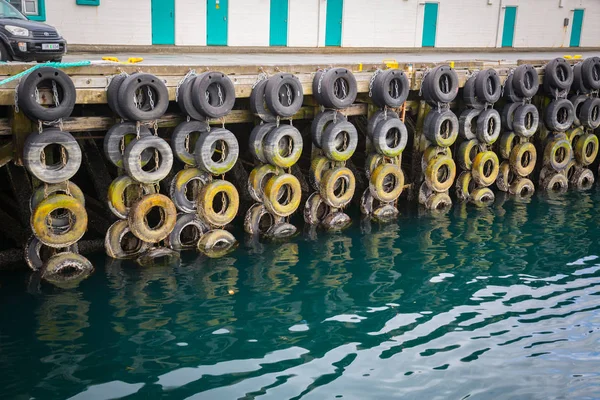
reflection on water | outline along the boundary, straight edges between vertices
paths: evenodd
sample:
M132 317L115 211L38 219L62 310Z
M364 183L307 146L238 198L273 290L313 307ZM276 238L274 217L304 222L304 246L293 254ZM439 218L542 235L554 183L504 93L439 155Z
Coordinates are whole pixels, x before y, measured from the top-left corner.
M447 213L404 212L395 223L382 225L357 218L352 228L342 233L307 232L286 243L262 243L249 238L240 249L221 259L208 259L192 253L183 255L182 264L163 268L145 268L99 255L93 259L98 272L75 289L65 290L42 284L36 292L25 275L3 276L0 297L0 386L3 398L183 398L206 399L254 398L342 398L346 399L385 398L443 399L450 398L599 398L600 392L600 261L598 251L600 217L594 206L600 201L600 192L590 192L520 200L500 194L492 208L478 208L460 203Z

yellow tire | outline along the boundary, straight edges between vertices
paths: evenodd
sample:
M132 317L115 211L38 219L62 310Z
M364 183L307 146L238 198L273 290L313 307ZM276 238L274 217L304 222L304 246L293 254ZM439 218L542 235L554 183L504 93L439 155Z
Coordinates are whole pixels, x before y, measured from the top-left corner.
M321 185L320 194L324 202L331 207L336 208L341 208L348 204L351 201L355 191L356 185L355 177L351 170L345 167L338 167L324 173Z
M427 209L431 210L440 211L446 211L452 207L452 201L448 193L444 192L438 192L440 193L435 193L430 196L427 200L425 205Z
M441 147L430 145L424 151L422 157L421 163L422 171L425 171L428 165L432 159L438 156L445 156L452 157L452 153L449 147Z
M443 155L439 155L431 159L430 159L425 170L425 180L431 189L437 192L444 192L450 189L453 184L456 174L456 165L454 161L451 157Z
M248 190L252 199L260 203L264 202L264 190L266 183L271 176L275 176L279 174L281 170L274 166L269 164L263 164L256 167L250 172L248 180Z
M463 171L458 177L456 181L456 194L457 198L461 201L466 201L470 199L470 194L474 188L475 182L473 181L471 172L467 171Z
M383 164L374 169L372 176L371 174L369 189L373 197L382 202L387 203L394 202L402 193L404 186L404 175L400 166L393 164Z
M555 173L550 173L545 176L541 183L541 188L547 192L559 193L563 193L567 191L568 187L568 181L565 175L557 172L553 172Z
M477 154L477 155L473 161L472 174L474 180L479 186L487 187L493 184L498 176L499 170L499 160L497 155L491 151L484 151Z
M572 148L570 142L564 137L558 137L550 140L547 144L544 151L544 164L549 166L558 171L564 170L567 166L572 157Z
M571 147L574 148L576 143L579 139L579 138L585 134L583 127L579 126L580 127L575 127L565 132L567 138L571 144Z
M489 205L493 203L495 199L495 196L491 189L487 187L480 187L482 188L477 188L471 192L471 202L479 207L484 207Z
M151 184L141 184L135 181L130 177L126 175L122 175L113 180L108 189L108 193L107 198L108 202L108 206L114 215L121 219L127 219L130 209L130 205L145 195L151 194L156 192L155 186Z
M286 217L294 213L299 207L301 200L301 186L299 180L293 175L285 173L285 174L270 177L265 185L264 194L264 204L268 211L275 215L282 217Z
M499 150L500 156L504 159L509 159L512 150L518 142L518 137L512 132L506 132L501 135L499 142Z
M239 194L235 186L230 182L223 180L215 180L202 188L198 198L199 205L198 208L200 217L206 222L213 226L224 226L232 222L237 214L239 207ZM220 201L220 208L217 212L215 208L215 200Z
M49 247L60 248L67 247L75 243L82 238L87 229L88 218L87 213L83 204L75 198L64 194L55 194L48 197L38 204L31 216L31 226L34 233L41 242ZM70 223L68 227L59 231L55 230L49 220L52 212L62 209L70 213L69 219Z
M510 164L508 161L504 161L500 164L498 176L496 181L496 185L498 189L504 192L508 192L511 184L515 179L515 175L510 166Z
M110 226L106 233L105 240L105 249L108 256L115 259L127 259L134 258L149 249L150 245L133 235L129 227L129 224L127 220L119 220ZM127 234L131 234L130 238Z
M216 229L208 232L198 241L198 250L202 253L211 258L218 258L223 256L232 251L237 247L238 243L234 236L228 231L220 229Z
M130 230L138 238L144 242L151 243L157 243L166 238L171 232L175 226L177 218L177 211L175 205L167 196L160 194L151 194L145 196L131 207L128 218ZM160 212L160 220L157 226L151 227L147 219L148 215L153 208L158 208Z
M574 148L573 148L576 160L582 165L585 166L592 164L595 160L598 154L599 145L599 141L597 136L593 133L589 133L581 136L576 142Z
M80 282L88 277L94 272L94 268L90 261L82 255L70 252L63 252L54 255L49 258L43 267L42 278L47 281L55 285L64 289L71 289L77 287Z
M537 159L537 152L535 146L530 142L525 142L515 146L511 152L510 157L510 165L516 174L522 177L526 177L533 172Z
M535 187L533 183L530 179L526 178L519 177L511 184L509 189L509 193L517 196L523 199L532 197L535 192Z
M471 139L473 140L463 141L460 145L457 152L457 158L459 166L464 170L469 171L472 167L472 163L479 150L479 142L475 139Z
M323 201L322 197L319 193L315 192L310 195L305 204L303 214L305 222L310 225L316 225L322 222L331 212L331 207Z
M309 175L309 179L310 183L315 190L319 191L320 189L321 180L325 171L335 168L335 162L323 156L318 156L313 159L311 163Z
M385 163L385 157L379 154L373 153L368 156L365 163L365 171L367 174L367 176L371 176L371 175L375 169L376 168L380 165Z

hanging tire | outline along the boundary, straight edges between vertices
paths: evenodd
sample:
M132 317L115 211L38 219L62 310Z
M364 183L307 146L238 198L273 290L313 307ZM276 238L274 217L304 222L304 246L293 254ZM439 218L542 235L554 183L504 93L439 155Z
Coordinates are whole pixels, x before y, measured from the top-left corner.
M387 107L392 108L398 108L405 102L408 96L410 88L410 84L408 78L404 72L398 69L388 69L390 70L385 70L376 75L372 87L372 99L375 104L381 108Z
M373 220L383 223L391 222L392 220L396 219L399 214L399 210L391 204L385 204L381 206L376 208L375 209L372 214Z
M401 194L404 188L404 174L400 166L393 164L383 164L376 168L370 178L369 188L373 197L382 202L387 203L395 201Z
M173 153L167 142L163 139L157 136L148 136L132 141L126 148L123 157L123 164L125 170L129 176L138 182L147 184L156 183L167 177L173 165ZM141 161L144 153L151 151L155 156L156 152L159 156L158 167L150 171L144 170Z
M196 214L178 214L174 228L165 240L165 245L171 249L177 251L187 250L196 248L201 237L209 231L210 227L200 220Z
M497 155L492 151L484 151L477 154L473 161L472 170L471 170L474 181L479 185L485 187L492 185L495 182L499 172L499 161Z
M375 209L386 203L382 203L373 196L370 188L366 188L361 197L359 205L361 214L366 215L372 215Z
M503 97L509 102L514 103L523 103L524 98L516 94L515 90L514 77L514 72L508 76L504 84L504 93Z
M316 115L311 124L311 136L313 144L318 148L321 148L322 135L328 126L335 121L344 120L348 120L345 116L337 111L328 110L319 113Z
M455 99L458 93L459 85L459 80L456 71L448 65L442 65L433 69L425 78L424 85L428 85L428 89L429 100L434 103L450 103Z
M537 158L537 154L535 146L530 142L525 142L515 146L510 153L510 165L516 174L522 177L526 177L532 173L535 167Z
M550 140L545 147L544 154L544 163L556 171L560 171L566 168L572 157L572 149L569 140L561 137Z
M252 199L260 203L264 202L264 189L266 184L270 177L275 176L280 174L280 170L276 167L272 165L268 164L264 164L257 166L250 172L248 180L248 190L250 195Z
M318 98L323 106L327 108L342 109L349 107L354 103L357 95L357 83L355 78L351 71L344 68L333 68L324 72L322 76L320 94L317 87ZM321 79L321 74L318 78Z
M184 115L189 116L192 120L201 121L205 121L205 116L198 111L195 107L193 103L193 86L196 79L205 74L199 74L201 75L188 77L181 85L178 92L178 96L176 100L180 109Z
M234 236L228 231L220 229L214 229L205 234L198 243L198 250L202 253L211 258L219 258L227 254L232 251L237 247L238 243Z
M477 133L476 135L479 142L486 144L493 144L498 138L500 134L501 128L501 120L500 115L497 110L492 109L488 109L481 112L477 120Z
M397 113L391 110L379 110L374 112L367 122L367 134L369 138L373 138L373 133L375 129L380 123L389 119L400 119Z
M231 170L237 161L239 154L239 145L237 139L233 133L226 129L222 128L217 128L201 135L197 140L194 152L197 164L199 168L214 175L221 175ZM218 156L219 158L216 162L212 156Z
M324 202L321 196L318 192L315 192L310 195L305 204L303 214L304 220L307 224L312 225L320 224L331 211L331 207Z
M425 207L429 210L435 211L444 212L448 210L452 207L452 201L450 197L447 192L439 192L433 194L428 198L426 204L425 202Z
M326 216L322 223L324 229L330 232L335 232L343 230L350 226L352 222L351 218L343 212L337 211L338 212L333 212Z
M104 244L106 253L109 257L116 259L132 259L147 251L151 246L150 244L143 241L136 237L131 231L127 220L119 220L112 224L107 231Z
M293 236L297 233L297 228L293 225L289 223L282 221L272 226L265 234L265 236L271 239L285 239L289 238Z
M471 140L476 138L477 119L482 111L481 109L465 109L461 114L459 120L459 136L466 140Z
M244 221L244 228L245 232L251 235L255 235L264 234L281 219L275 217L267 210L263 204L258 203L251 206L247 212Z
M254 115L259 117L262 121L269 122L276 122L277 118L269 109L266 103L265 98L265 90L268 79L263 79L256 84L252 90L250 95L249 102L249 107L251 111Z
M319 191L321 187L321 181L323 176L326 171L335 168L336 163L326 157L322 156L316 156L311 162L309 174L309 180L312 186L315 190Z
M472 166L472 162L475 157L479 151L479 142L475 139L471 139L473 140L463 141L460 145L457 152L457 157L458 165L464 170L470 170Z
M521 103L506 103L502 110L501 117L501 121L502 125L506 130L511 131L513 130L513 123L515 115L516 110L524 104Z
M322 179L320 190L321 197L326 204L334 208L341 208L347 205L351 201L355 191L356 185L355 177L350 169L346 167L338 167L325 172Z
M535 192L535 187L533 183L529 178L519 177L512 182L509 188L509 193L513 195L517 196L522 199L531 198Z
M426 204L428 199L436 193L429 186L426 181L421 184L421 185L419 189L418 200L419 204L423 205L424 207Z
M584 84L590 90L600 90L600 57L590 57L583 61L581 70Z
M544 72L544 84L553 89L557 89L560 91L568 91L570 88L574 78L573 71L571 67L564 58L555 58L546 65Z
M572 177L569 181L577 190L588 190L594 185L595 179L593 173L590 169L586 168L577 168Z
M106 94L107 98L107 103L112 112L121 118L124 118L118 102L118 91L120 87L123 82L128 76L124 74L120 74L113 77L110 82L107 88Z
M518 143L518 138L514 133L510 132L505 132L500 136L499 145L499 153L502 158L508 160L510 156L512 150Z
M537 94L539 87L539 77L535 68L529 64L525 64L517 67L514 71L512 85L516 95L522 98L531 98Z
M597 136L593 133L589 133L581 136L576 142L575 146L573 150L576 160L583 166L587 166L593 163L598 155L599 145L599 141Z
M139 265L144 268L175 268L179 266L181 262L181 258L180 253L165 247L154 247L149 250L137 258L135 262Z
M175 206L180 212L187 213L197 213L197 197L202 187L210 182L211 178L209 174L197 168L188 168L180 171L172 178L170 185L169 195Z
M270 177L267 182L264 189L264 204L268 211L277 216L282 217L287 217L294 213L299 207L302 195L300 181L293 175L286 173L280 175Z
M510 164L508 161L504 161L500 164L498 176L496 180L496 185L498 189L504 192L508 192L511 185L515 179L515 175L510 166Z
M583 80L582 69L582 62L573 65L573 74L574 78L573 82L571 86L571 91L578 94L585 94L589 92L589 90L586 86Z
M430 188L437 192L446 192L452 185L456 175L456 166L454 161L451 157L445 156L436 156L430 160L425 171L425 180Z
M463 89L463 97L465 104L468 108L479 110L483 110L487 104L485 102L478 99L476 93L475 88L475 84L477 77L477 73L469 77L465 83Z
M571 148L574 149L578 140L585 134L584 129L583 127L578 127L570 129L569 129L565 134L571 145Z
M142 241L149 243L157 243L165 239L172 231L175 225L177 218L177 212L174 204L167 196L160 194L152 194L145 196L133 205L130 210L128 217L129 226L133 234ZM158 224L154 227L150 227L147 217L152 208L157 208L160 210L161 218Z
M194 81L192 89L192 99L194 107L203 115L209 118L221 118L228 114L233 108L235 101L235 88L228 76L220 72L208 72L197 77Z
M38 204L31 216L31 226L34 233L42 243L48 246L56 248L62 248L70 246L77 242L86 233L88 218L84 205L78 200L73 197L62 194L55 194L48 197ZM52 226L48 224L48 219L52 212L63 209L70 213L70 223L67 229L55 230Z
M276 124L272 122L266 123L255 126L251 132L249 140L249 148L250 152L254 157L257 160L262 163L269 163L264 154L264 140L267 134L276 128Z
M518 107L515 112L514 117L513 125L514 131L517 135L523 138L528 138L533 136L537 130L539 123L539 113L537 109L534 105L530 104L525 104Z
M369 178L373 172L378 166L386 163L385 157L380 154L374 153L372 153L367 156L365 163L365 172Z
M555 132L564 132L570 128L574 121L574 108L572 103L566 99L556 99L551 102L545 111L544 121L548 129Z
M34 272L41 271L48 258L54 255L62 249L58 248L54 248L46 246L34 235L31 235L24 247L24 259L29 268ZM77 244L73 244L64 250L76 253L78 252L78 248Z
M427 170L428 166L433 158L440 156L446 156L452 158L452 154L449 147L442 147L434 146L430 145L424 150L421 161L421 169L424 173Z
M566 192L568 188L568 181L566 177L562 174L558 172L556 172L547 175L542 181L541 184L542 189L547 192L562 193Z
M85 207L85 196L79 187L70 181L66 181L62 183L40 186L33 194L30 200L30 211L33 211L44 199L53 194L59 193L68 195L76 199ZM57 216L52 215L52 226L55 230L68 229L70 222L68 213L64 213Z
M62 252L50 257L44 265L42 273L42 279L59 286L67 288L71 288L77 285L78 283L87 278L93 273L94 268L90 261L82 255L70 252Z
M191 121L187 122L184 122L178 125L174 130L171 136L171 145L174 155L182 162L187 165L196 166L196 160L193 153L194 149L194 143L192 143L192 135L195 134L202 135L207 133L208 129L208 124L200 121Z
M579 167L574 159L571 159L566 168L560 172L564 174L568 181L571 181L575 173ZM542 169L542 170L540 174L540 180L542 180L548 173L549 169L552 173L556 171L550 169L550 167L546 166Z
M230 182L223 180L215 180L203 187L198 197L198 208L199 214L203 221L208 223L212 226L224 226L232 222L237 214L239 207L239 195L235 186ZM214 202L220 193L219 200L222 201L220 210L216 211L214 207ZM223 196L225 199L223 202Z
M68 117L72 114L76 100L76 90L72 80L67 74L58 69L50 67L41 67L27 75L19 85L18 92L18 105L25 115L33 120L48 121L53 121ZM59 105L55 106L47 107L39 103L35 93L37 88L46 88L46 85L52 82L56 84ZM48 89L53 90L52 84Z
M114 124L107 132L104 138L103 143L104 154L113 165L119 168L124 168L123 159L123 154L127 145L132 141L136 139L136 124L131 122ZM148 151L142 154L142 165L146 165L153 156L153 152ZM152 136L151 132L144 126L140 126L139 138Z
M23 163L27 170L38 179L45 183L56 184L71 179L77 172L81 164L82 156L81 149L75 139L69 132L65 132L54 129L49 129L41 133L30 133L24 144L23 155ZM48 165L45 161L45 149L49 146L61 146L61 163Z
M588 98L581 107L581 112L579 116L580 121L582 125L591 129L597 129L600 125L600 98Z
M498 73L494 69L491 68L478 72L475 82L475 91L478 98L490 104L496 103L500 98L502 89Z
M126 175L121 175L113 180L109 186L107 196L108 207L114 215L121 219L127 219L130 209L129 205L143 197L145 195L156 193L156 187L152 184L147 184L141 185L130 177ZM132 196L130 195L135 194L134 198L128 198L126 202L126 197Z
M391 158L395 158L402 154L408 142L408 131L404 123L399 119L390 119L380 122L373 133L372 139L373 145L376 151L386 157Z
M342 162L348 160L355 152L358 142L358 134L356 129L353 124L347 121L339 121L329 125L323 134L321 143L321 147L326 157L334 161Z
M480 187L482 188L477 188L472 191L470 195L470 199L472 203L479 207L485 207L491 205L495 200L495 196L491 189L487 187Z
M456 180L456 195L460 202L468 201L470 198L470 194L474 188L474 182L471 175L470 171L462 171Z
M283 168L289 168L297 162L301 157L303 146L303 142L301 134L296 128L290 125L281 125L272 130L265 136L263 148L265 158L272 165Z
M265 88L265 100L269 109L276 115L283 117L291 117L299 111L303 103L303 87L299 80L295 75L287 73L278 73L268 78Z
M163 116L167 109L169 104L169 97L168 90L164 82L154 75L143 73L137 73L126 78L121 85L118 92L118 98L119 106L125 118L134 121L147 121L156 120ZM142 104L138 99L140 93L146 98Z
M427 128L424 133L427 139L435 145L442 147L449 147L455 142L458 136L459 122L455 114L450 110L443 111L436 109L430 111L426 117L425 122Z
M584 95L574 95L569 98L569 101L573 104L574 110L574 120L573 125L578 126L582 125L581 124L580 117L581 113L581 109L585 101L588 100L588 97Z

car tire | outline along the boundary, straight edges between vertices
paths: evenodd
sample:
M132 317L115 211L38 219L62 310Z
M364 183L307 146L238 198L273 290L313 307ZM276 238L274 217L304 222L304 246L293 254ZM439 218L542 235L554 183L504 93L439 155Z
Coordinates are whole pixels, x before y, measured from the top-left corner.
M0 42L0 61L4 62L11 61L12 61L12 58L9 53L6 46L3 42Z

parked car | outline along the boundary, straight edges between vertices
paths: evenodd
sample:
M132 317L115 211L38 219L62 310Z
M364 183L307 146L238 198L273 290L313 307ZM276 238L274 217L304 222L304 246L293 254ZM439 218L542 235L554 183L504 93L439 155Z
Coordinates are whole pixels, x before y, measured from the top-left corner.
M63 39L55 28L47 24L30 20L14 7L4 0L0 0L0 61L35 61L40 62L53 61L60 62L63 56L66 52L66 41Z

